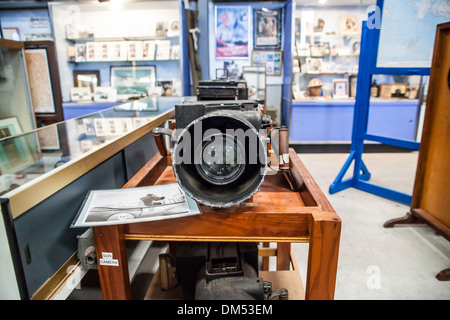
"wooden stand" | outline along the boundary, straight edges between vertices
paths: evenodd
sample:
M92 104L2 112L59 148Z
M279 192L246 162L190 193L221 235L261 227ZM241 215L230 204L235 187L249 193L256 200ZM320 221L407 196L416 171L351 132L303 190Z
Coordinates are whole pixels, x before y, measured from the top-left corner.
M385 222L384 227L392 227L397 224L406 224L427 223L441 235L450 241L450 147L450 115L449 111L450 91L450 62L448 58L450 54L450 22L438 25L436 37L434 54L430 77L427 105L424 121L422 138L420 146L418 164L410 209L406 216ZM450 279L450 268L437 273L436 278L442 281Z
M341 220L303 164L294 150L290 149L290 172L299 188L298 192L293 192L283 174L267 175L260 189L249 201L242 205L219 210L200 205L203 214L176 219L97 227L93 228L98 261L105 253L112 253L112 258L117 260L119 266L104 266L98 262L101 287L104 299L131 299L131 295L125 244L125 240L178 241L190 241L271 242L277 242L277 270L290 270L290 242L309 242L308 266L305 293L305 299L334 299L340 236ZM176 182L167 156L156 154L123 188L153 185L162 185Z

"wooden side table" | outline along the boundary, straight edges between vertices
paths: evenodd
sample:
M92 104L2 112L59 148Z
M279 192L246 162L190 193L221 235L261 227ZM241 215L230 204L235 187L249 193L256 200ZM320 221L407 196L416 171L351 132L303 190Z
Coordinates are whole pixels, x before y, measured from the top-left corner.
M334 299L341 226L341 220L332 207L293 149L290 149L290 170L300 189L297 193L291 190L287 181L281 173L266 176L261 189L243 205L217 210L200 204L202 214L183 218L108 226L93 227L98 261L104 253L112 253L112 259L117 259L118 265L102 265L98 262L101 287L104 299L131 299L131 294L125 243L126 240L174 241L187 241L276 242L278 246L278 269L289 269L290 243L295 242L309 243L308 265L305 292L305 299ZM176 182L168 156L156 154L123 188L153 185L162 185Z

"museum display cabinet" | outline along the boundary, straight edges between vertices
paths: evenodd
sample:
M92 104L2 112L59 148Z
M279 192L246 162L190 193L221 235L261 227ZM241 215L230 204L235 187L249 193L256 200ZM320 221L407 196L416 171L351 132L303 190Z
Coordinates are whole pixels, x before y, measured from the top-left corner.
M59 27L53 29L62 82L61 86L62 90L64 115L73 116L73 110L78 115L82 113L87 114L94 109L101 110L108 104L149 96L189 96L191 91L186 49L187 31L183 26L185 22L183 1L148 1L120 3L105 2L101 3L83 3L69 1L48 3L52 24Z
M77 237L83 230L70 228L70 225L89 189L121 188L157 151L151 130L161 125L174 115L174 105L193 98L187 97L157 97L142 99L113 107L82 117L76 118L13 136L0 139L1 175L0 174L2 224L0 222L0 252L5 268L0 276L2 284L0 296L15 299L28 299L37 296L58 295L58 292L40 292L47 287L43 284L55 274L62 265L72 258L77 249ZM68 274L65 269L63 276Z
M368 19L368 6L351 5L336 7L298 5L295 15L295 53L293 67L293 79L292 83L293 99L290 113L291 143L298 144L331 144L335 143L348 144L352 141L352 124L356 121L353 116L355 108L358 78L362 71L360 59L366 59L361 56L362 50L377 50L367 43L362 43L362 22ZM427 75L413 73L395 74L379 72L374 74L370 84L370 113L368 117L368 132L373 135L384 135L390 138L416 141L420 139L421 123L423 116L426 89L428 81ZM397 51L385 49L383 58L399 55ZM310 131L310 123L317 123L317 130ZM377 6L382 7L382 3Z

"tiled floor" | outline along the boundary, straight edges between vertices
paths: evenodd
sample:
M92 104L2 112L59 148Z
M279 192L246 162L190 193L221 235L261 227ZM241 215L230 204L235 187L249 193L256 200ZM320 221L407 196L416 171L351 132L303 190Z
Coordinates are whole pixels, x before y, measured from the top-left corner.
M351 188L332 195L328 194L328 189L347 158L348 154L298 154L308 169L324 192L342 220L342 226L337 281L335 295L335 299L450 299L450 282L440 282L434 276L443 269L450 268L450 242L439 236L427 225L403 226L387 229L382 226L387 220L404 216L410 207L368 193ZM372 175L371 182L396 190L412 194L418 155L416 151L408 153L384 153L364 154L363 159ZM308 250L308 244L294 244L294 251L300 267L303 281L306 275L306 261Z

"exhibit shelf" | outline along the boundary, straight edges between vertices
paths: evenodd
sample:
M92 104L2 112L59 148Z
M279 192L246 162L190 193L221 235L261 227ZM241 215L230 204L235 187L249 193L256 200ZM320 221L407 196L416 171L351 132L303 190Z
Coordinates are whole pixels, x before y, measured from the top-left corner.
M0 140L1 156L1 210L6 232L0 233L0 245L9 248L0 259L13 261L15 272L9 276L16 278L17 286L21 299L28 299L77 251L77 236L85 230L69 228L71 223L89 190L119 188L125 183L158 151L151 130L161 125L174 116L174 106L194 97L154 97L121 104L101 111Z
M291 122L290 131L290 143L309 143L350 143L352 135L352 128L355 99L347 99L305 98L307 99L297 100L292 102ZM377 134L382 133L391 138L399 138L415 141L418 122L419 103L418 100L401 99L387 99L373 98L371 101L371 108L369 118L368 132L372 134Z

